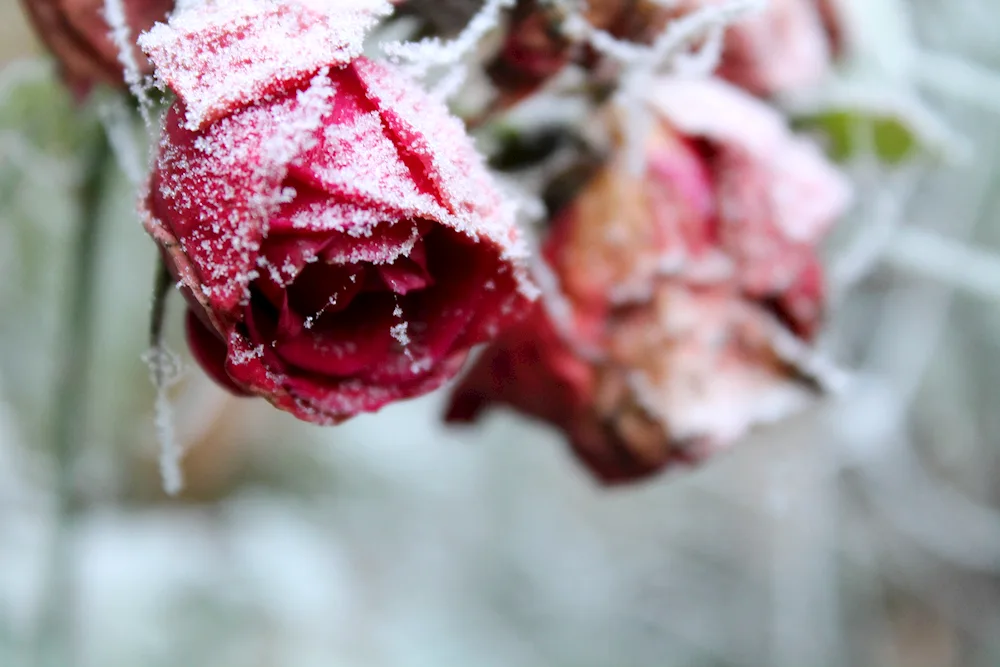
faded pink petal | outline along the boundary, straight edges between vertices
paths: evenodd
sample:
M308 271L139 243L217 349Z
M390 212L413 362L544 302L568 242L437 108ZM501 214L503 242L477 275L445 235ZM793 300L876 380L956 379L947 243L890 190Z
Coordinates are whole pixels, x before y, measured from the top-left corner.
M760 195L765 201L757 204L773 211L773 225L779 234L790 241L815 244L851 203L852 191L849 182L823 155L816 145L791 133L783 117L775 110L735 87L714 79L699 80L668 78L660 80L647 96L650 106L682 134L709 142L720 152L742 162L735 170L740 180L749 178L763 183ZM730 205L737 212L746 204L754 206L753 202L727 201L722 205Z
M644 138L644 171L635 174L624 152L616 153L553 222L543 253L553 276L546 306L493 344L455 391L447 419L471 422L493 405L505 405L559 427L578 458L603 484L638 480L671 465L695 463L731 446L754 427L783 419L811 401L816 389L805 371L784 361L776 340L797 337L804 346L816 335L823 317L824 287L817 246L850 202L849 184L809 143L793 136L779 115L757 99L723 82L662 79L649 90L648 101L657 120Z
M767 95L817 84L829 73L832 65L832 39L825 24L816 0L770 0L764 10L735 24L727 31L725 49L719 75L757 94Z

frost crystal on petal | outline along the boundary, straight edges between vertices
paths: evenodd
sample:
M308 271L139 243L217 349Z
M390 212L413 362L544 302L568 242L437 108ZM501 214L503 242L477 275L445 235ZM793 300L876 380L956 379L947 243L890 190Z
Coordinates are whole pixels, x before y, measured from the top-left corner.
M347 65L361 54L364 36L379 18L391 12L391 5L383 0L343 0L333 3L316 0L247 0L239 2L218 0L177 11L168 24L158 24L139 38L139 45L155 65L159 82L177 93L187 108L185 128L196 130L246 105L284 92L283 87L300 81L324 67Z

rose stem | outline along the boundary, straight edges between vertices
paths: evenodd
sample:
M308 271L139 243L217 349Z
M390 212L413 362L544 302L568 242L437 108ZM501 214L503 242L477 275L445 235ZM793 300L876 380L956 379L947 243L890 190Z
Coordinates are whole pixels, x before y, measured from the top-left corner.
M158 354L163 348L163 330L166 308L166 300L171 283L171 276L164 261L160 257L155 278L150 320L149 345ZM164 370L161 364L156 364L154 370L154 379L158 387L165 381Z
M94 132L84 160L83 178L78 190L79 214L67 281L60 336L60 357L51 411L50 451L55 468L56 498L53 542L50 549L45 592L35 638L38 664L45 667L71 667L77 660L74 650L75 597L72 570L74 566L72 529L77 506L74 475L76 452L85 431L85 409L92 351L95 291L101 203L108 184L113 157L104 130L100 128Z

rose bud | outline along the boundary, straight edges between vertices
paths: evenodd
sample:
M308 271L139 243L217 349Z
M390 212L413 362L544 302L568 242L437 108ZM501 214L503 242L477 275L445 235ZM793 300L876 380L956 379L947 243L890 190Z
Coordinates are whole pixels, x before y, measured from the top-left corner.
M65 81L78 97L83 97L96 82L123 87L123 70L118 47L111 38L111 29L104 18L105 0L23 0L22 4L41 39L56 58ZM134 41L141 31L148 30L157 20L163 20L174 5L174 0L121 0L130 37ZM143 74L150 73L150 65L139 49L133 46L131 53Z
M646 100L658 119L645 139L645 166L637 173L624 152L619 150L573 202L556 215L543 252L549 271L539 276L547 294L530 319L510 330L483 355L454 393L447 418L456 422L473 421L492 405L504 404L561 428L577 455L600 481L614 483L639 479L675 463L695 463L734 443L756 425L779 420L808 403L821 380L785 357L788 340L807 347L819 328L823 307L823 278L816 247L850 202L849 185L812 144L790 134L778 112L720 80L665 80L659 81Z
M323 10L308 3L249 2L218 5L173 17L169 25L158 25L140 41L164 82L178 97L166 116L158 156L143 205L145 227L157 242L188 300L188 338L196 359L219 383L237 393L259 395L303 420L330 424L434 389L458 372L472 346L490 338L527 308L532 289L525 276L521 237L461 124L442 106L394 70L358 56L362 39L373 13L342 6Z

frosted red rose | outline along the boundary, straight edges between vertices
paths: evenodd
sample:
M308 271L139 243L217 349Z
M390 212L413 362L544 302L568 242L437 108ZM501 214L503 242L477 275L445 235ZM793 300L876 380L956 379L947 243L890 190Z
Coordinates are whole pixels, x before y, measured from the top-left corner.
M242 3L178 17L151 32L142 42L162 81L179 97L167 116L145 205L145 222L189 300L188 338L197 360L220 382L235 392L262 395L275 405L311 422L331 423L434 389L458 371L473 344L489 339L527 304L518 233L461 126L444 108L391 69L357 56L357 45L371 14L364 11L323 11L306 3Z
M778 113L735 88L714 80L660 80L647 100L660 119L645 139L645 168L634 174L626 154L620 151L555 220L544 250L551 276L541 282L548 295L532 315L489 349L455 392L448 416L451 421L472 421L493 404L505 404L558 426L589 469L603 482L624 482L648 475L673 463L698 461L736 441L755 425L778 420L808 403L818 383L787 349L804 350L820 326L824 302L822 272L815 248L850 200L847 184L811 144L791 136Z

